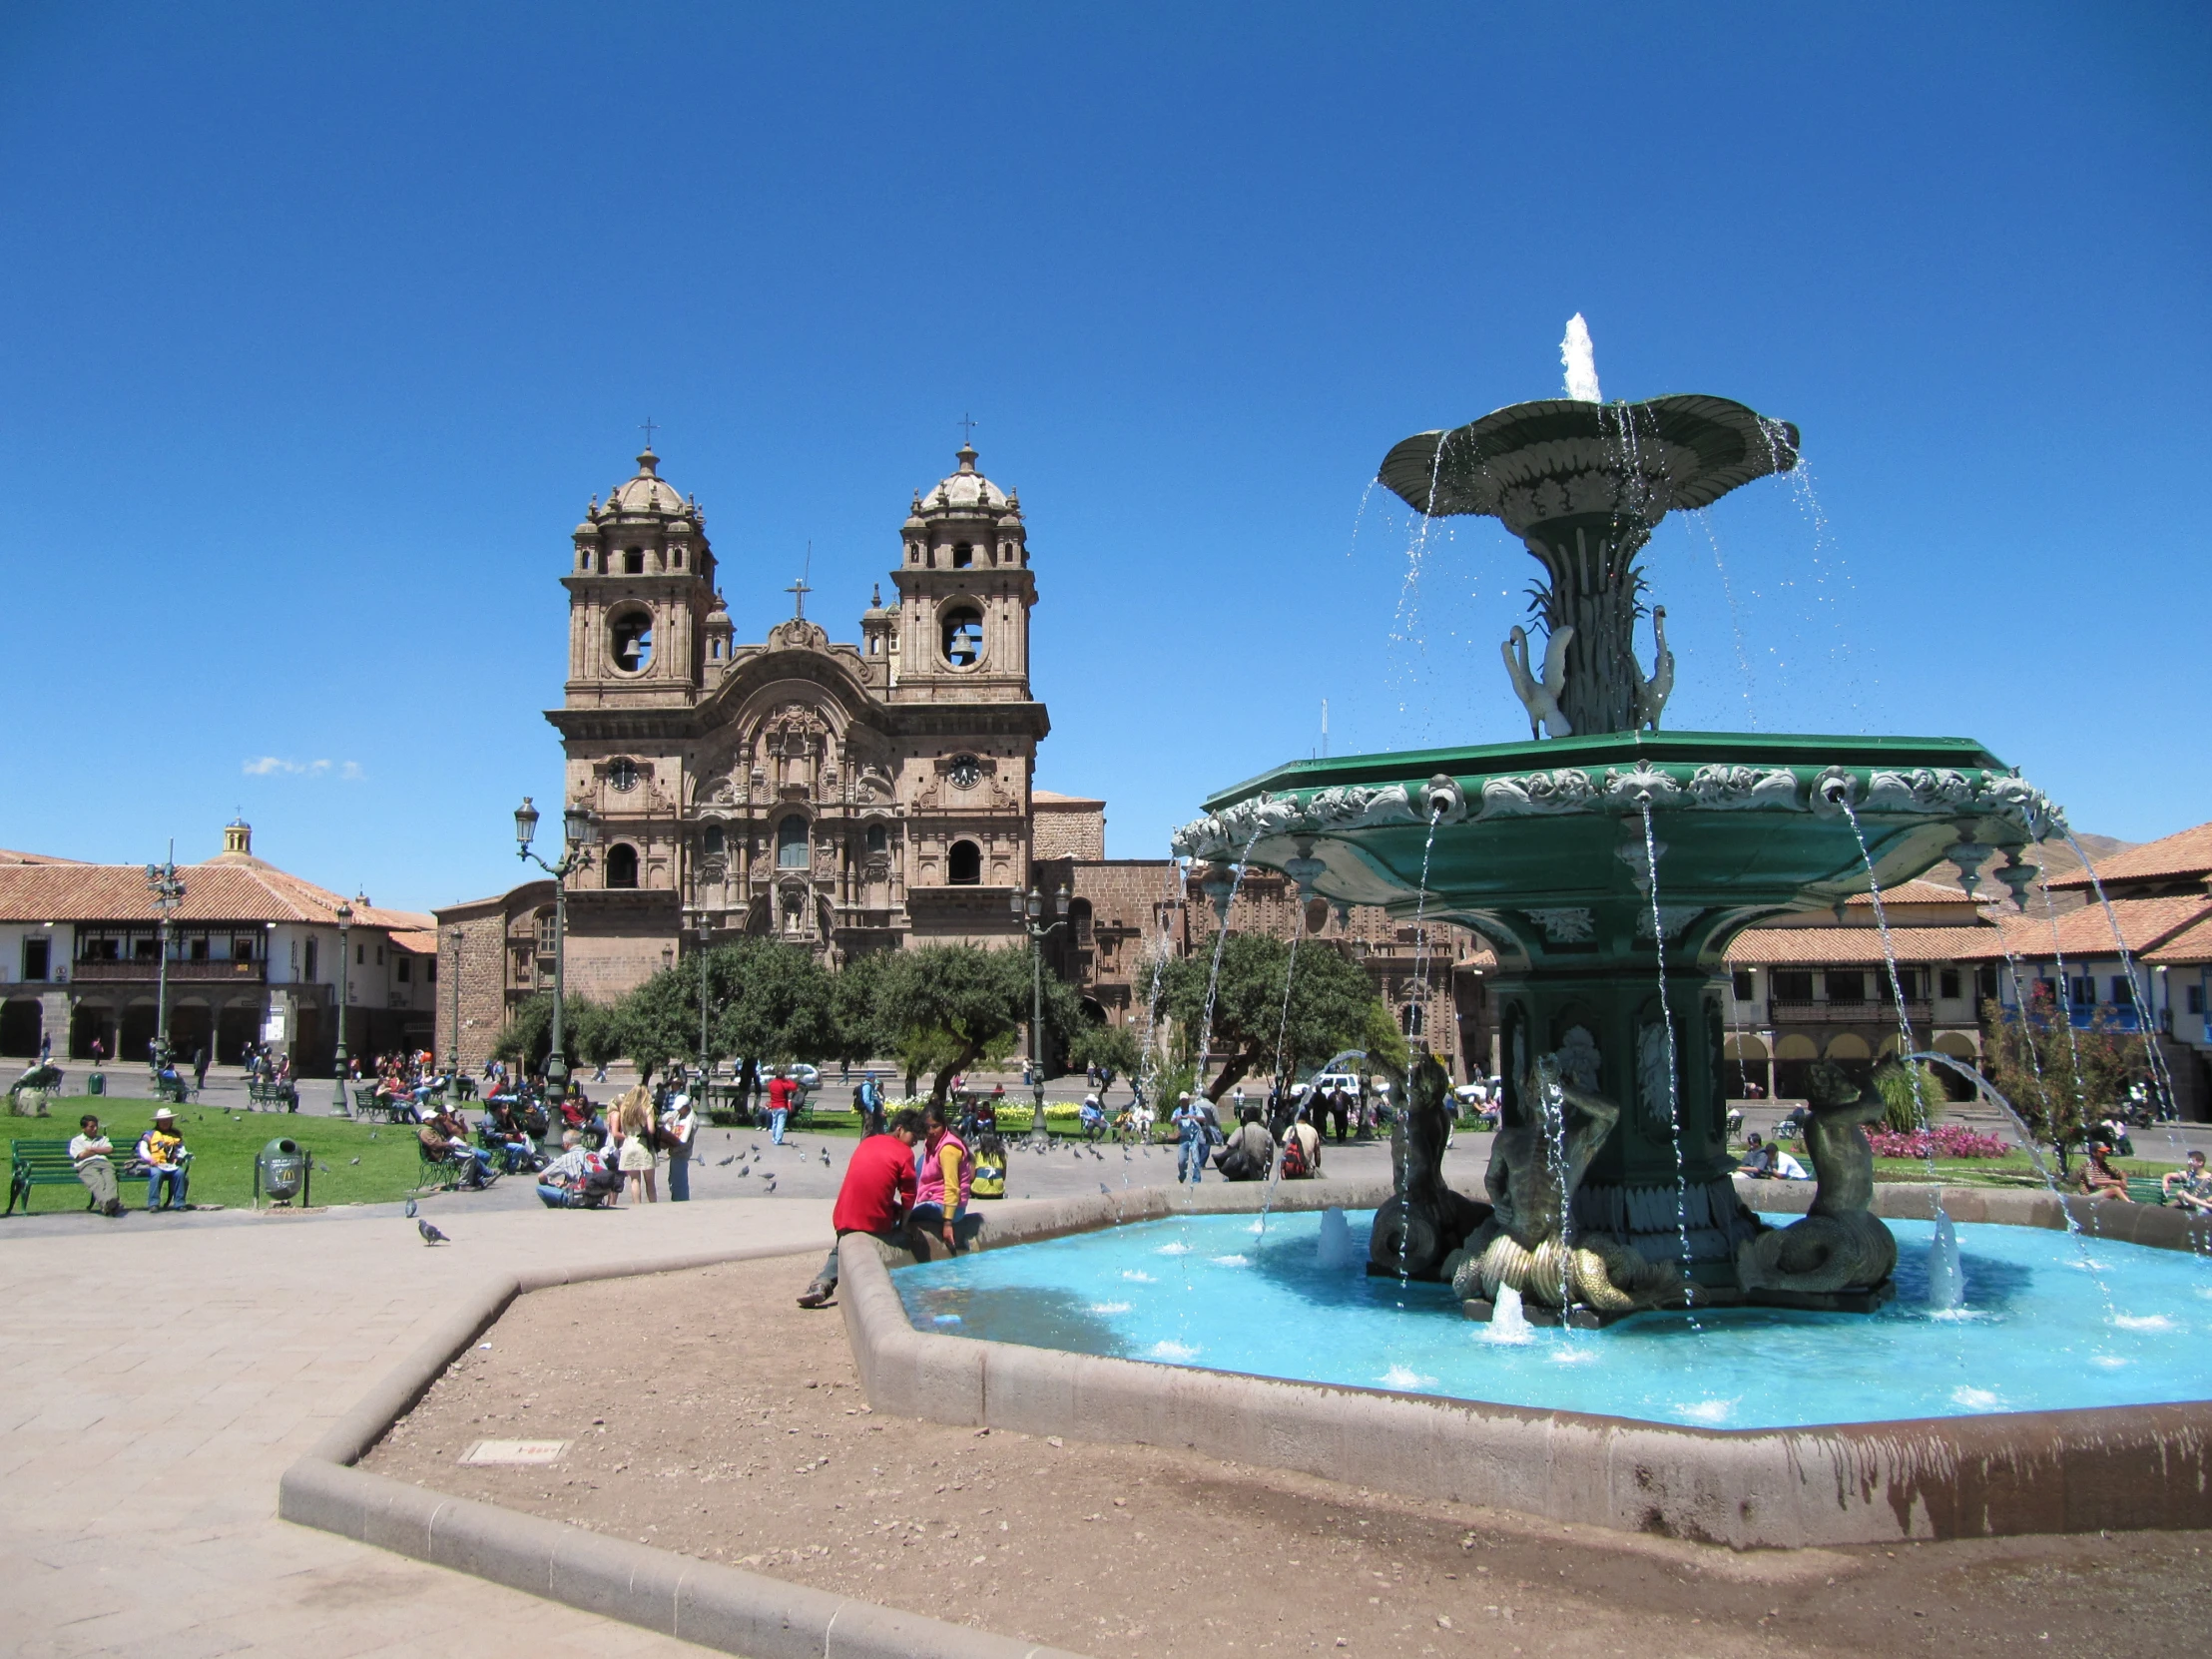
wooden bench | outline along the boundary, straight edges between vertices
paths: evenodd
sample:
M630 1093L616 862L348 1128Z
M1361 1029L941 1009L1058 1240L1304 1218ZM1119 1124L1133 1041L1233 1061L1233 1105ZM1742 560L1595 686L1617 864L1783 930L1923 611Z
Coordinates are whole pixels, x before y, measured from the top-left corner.
M2157 1177L2127 1176L2128 1196L2137 1203L2159 1206L2167 1202L2161 1179Z
M9 1195L5 1215L12 1215L19 1201L27 1215L33 1190L42 1186L68 1186L86 1193L86 1209L92 1208L92 1195L79 1179L66 1139L19 1139L10 1141L10 1172ZM118 1148L109 1158L119 1184L133 1178L144 1179L148 1172L136 1157L137 1134L124 1138L110 1135L111 1142ZM189 1152L186 1161L189 1182Z

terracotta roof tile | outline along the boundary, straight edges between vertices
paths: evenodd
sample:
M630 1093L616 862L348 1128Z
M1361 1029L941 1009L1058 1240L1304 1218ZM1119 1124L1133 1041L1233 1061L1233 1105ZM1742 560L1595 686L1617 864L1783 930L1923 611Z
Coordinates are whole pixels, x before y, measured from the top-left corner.
M2131 879L2151 879L2212 874L2212 822L2128 849L2098 861L2092 866L2098 879L2107 883ZM2087 888L2090 884L2087 872L2077 871L2051 877L2050 884L2053 889Z
M2148 952L2199 920L2212 916L2212 895L2199 894L2145 899L2115 898L2110 905L2114 916L2108 919L2103 906L2094 902L2051 918L2030 912L2008 916L2000 924L2005 942L2016 956L2033 959L2052 959L2056 953L2085 957L2117 955L2112 924L2115 919L2128 951Z
M1886 961L1882 931L1876 927L1828 926L1797 928L1763 927L1747 929L1730 945L1726 959L1731 966L1766 965L1788 966L1879 965ZM1925 927L1902 926L1889 929L1900 963L1969 960L1999 953L1997 928L1988 926Z
M2192 965L2212 961L2212 915L2172 935L2163 943L2140 954L2145 962L2168 965Z
M158 921L147 887L144 865L58 863L0 864L0 921L118 923ZM332 922L339 896L257 858L233 856L181 867L187 893L174 916L179 922ZM354 905L355 924L393 929L426 929L435 925L427 915L366 905Z

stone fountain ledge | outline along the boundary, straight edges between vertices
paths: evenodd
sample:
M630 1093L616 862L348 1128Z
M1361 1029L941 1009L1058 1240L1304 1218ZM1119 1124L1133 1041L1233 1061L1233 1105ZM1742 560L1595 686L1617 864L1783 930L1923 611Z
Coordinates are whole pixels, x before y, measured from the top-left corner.
M793 1254L785 1245L640 1258L582 1269L535 1272L492 1279L408 1360L367 1393L278 1482L279 1517L748 1659L1081 1659L1077 1654L884 1607L375 1475L353 1466L519 1297L534 1291L599 1279L639 1277Z
M2212 1527L2212 1401L1770 1429L1707 1429L1085 1356L914 1330L888 1273L913 1258L855 1234L842 1243L840 1300L857 1369L873 1409L940 1422L1188 1450L1420 1497L1492 1505L1548 1518L1747 1548L1833 1545L2027 1533ZM992 1249L1179 1214L1258 1213L1264 1193L1240 1185L1023 1203L989 1217L977 1245ZM2144 1206L2080 1207L2083 1230L2101 1238L2173 1248L2208 1248L2212 1235ZM1943 1205L1955 1220L2062 1228L2061 1201L2047 1194L1944 1188ZM1369 1209L1388 1197L1388 1184L1317 1181L1278 1188L1274 1210ZM1877 1189L1876 1213L1903 1219L1932 1216L1935 1188L1889 1184ZM1743 1181L1746 1200L1771 1211L1804 1207L1812 1185Z

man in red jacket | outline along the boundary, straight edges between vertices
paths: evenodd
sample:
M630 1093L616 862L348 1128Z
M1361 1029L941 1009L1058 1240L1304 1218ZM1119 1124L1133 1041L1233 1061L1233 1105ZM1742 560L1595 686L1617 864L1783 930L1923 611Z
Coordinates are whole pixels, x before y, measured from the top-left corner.
M916 1175L912 1149L925 1132L921 1113L908 1108L893 1116L886 1133L862 1138L847 1165L831 1220L839 1241L848 1233L868 1233L896 1247L904 1248L904 1231L914 1200ZM820 1273L798 1300L801 1307L821 1308L833 1296L839 1277L838 1247L833 1245Z

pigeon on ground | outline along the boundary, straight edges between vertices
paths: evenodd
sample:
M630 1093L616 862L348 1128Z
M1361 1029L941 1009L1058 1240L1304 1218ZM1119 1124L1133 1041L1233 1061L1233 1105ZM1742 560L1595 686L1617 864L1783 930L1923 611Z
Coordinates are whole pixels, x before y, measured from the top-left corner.
M360 1157L356 1156L349 1160L349 1164L357 1166L361 1162Z
M410 1198L405 1201L404 1213L407 1218L412 1219L416 1217L418 1212L417 1200Z
M718 1167L726 1167L737 1161L737 1154L732 1154L719 1161Z
M416 1226L426 1246L433 1246L451 1241L441 1231L427 1221L418 1219Z
M1103 1162L1103 1155L1095 1146L1090 1149L1092 1157Z
M755 1156L759 1156L762 1150L759 1143L750 1143L750 1151Z
M316 1172L329 1174L329 1166L318 1161L314 1161L313 1167Z
M378 1132L373 1130L368 1134L368 1139L373 1142L380 1138Z
M825 1167L829 1167L831 1163L830 1156L826 1146L821 1152L821 1161Z
M1105 1182L1100 1182L1100 1190L1102 1194L1110 1195L1110 1188Z
M765 1179L764 1186L764 1191L771 1194L775 1191L776 1179L775 1175L770 1175Z
M748 1164L740 1168L737 1173L739 1178L745 1178L750 1177L752 1170L752 1166Z

